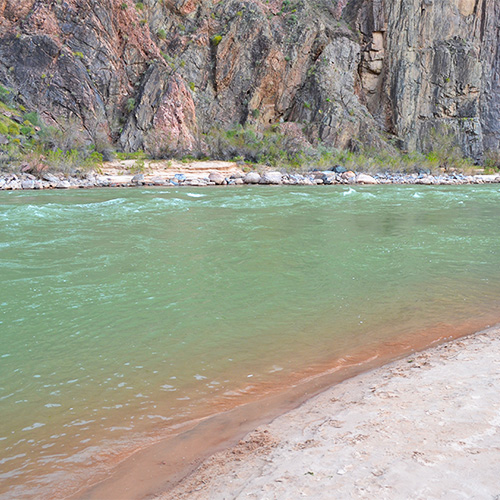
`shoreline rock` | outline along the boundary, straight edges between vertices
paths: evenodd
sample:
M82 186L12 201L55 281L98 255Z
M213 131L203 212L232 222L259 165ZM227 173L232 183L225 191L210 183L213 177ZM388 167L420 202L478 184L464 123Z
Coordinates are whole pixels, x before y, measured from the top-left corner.
M385 185L389 184L406 185L448 185L487 184L500 183L500 174L483 174L467 175L460 173L442 174L434 175L426 173L419 174L385 173L368 174L363 172L343 171L311 171L303 174L295 173L282 173L278 171L266 171L261 174L254 171L245 174L241 172L231 174L214 170L206 173L197 174L185 173L139 174L101 174L92 172L82 177L59 175L47 173L40 178L26 173L17 174L11 173L0 174L0 191L56 189L80 189L112 187L177 187L182 186L199 187L204 186L283 185Z

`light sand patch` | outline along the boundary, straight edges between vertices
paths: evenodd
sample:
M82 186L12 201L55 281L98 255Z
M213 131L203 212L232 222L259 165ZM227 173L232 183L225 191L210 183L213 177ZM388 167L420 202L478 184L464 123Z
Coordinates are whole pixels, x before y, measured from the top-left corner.
M104 163L101 170L102 174L110 178L112 182L123 183L129 183L135 174L140 173L144 174L144 183L156 179L169 180L174 178L176 174L184 174L188 180L198 178L208 178L211 173L219 173L227 177L242 171L236 162L212 161L197 161L188 163L184 163L174 160L135 160L118 160Z

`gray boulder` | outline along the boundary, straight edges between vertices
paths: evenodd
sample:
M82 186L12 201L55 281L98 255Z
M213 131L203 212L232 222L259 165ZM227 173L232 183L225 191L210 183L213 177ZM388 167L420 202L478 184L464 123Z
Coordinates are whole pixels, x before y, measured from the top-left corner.
M250 173L246 174L243 180L245 184L256 184L260 182L261 178L260 174L259 174L256 172L248 172Z
M166 182L164 179L157 177L155 177L151 179L152 184L156 186L162 186L166 184Z
M276 171L271 171L273 172L265 172L261 178L259 182L261 184L281 184L282 182L282 175L281 173Z
M42 177L42 179L50 183L54 183L55 184L59 183L60 179L56 176L50 173L44 173Z
M209 174L209 180L210 182L214 182L216 185L220 185L224 183L225 178L223 174L217 172L213 172Z
M144 181L144 175L142 174L137 174L132 177L131 182L137 184L141 183L141 185Z

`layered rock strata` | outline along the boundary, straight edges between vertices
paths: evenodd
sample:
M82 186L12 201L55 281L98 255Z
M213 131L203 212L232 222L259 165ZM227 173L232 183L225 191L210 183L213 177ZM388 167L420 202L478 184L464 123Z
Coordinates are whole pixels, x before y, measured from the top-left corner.
M39 110L47 121L60 121L62 117L75 117L92 139L104 135L125 150L146 149L161 157L177 152L204 150L208 132L214 127L227 127L239 124L277 125L295 131L306 142L354 149L358 146L426 151L445 141L454 141L474 160L481 161L486 151L498 152L500 145L500 0L318 0L310 3L303 0L229 0L217 2L205 0L0 0L0 83L14 89L26 107Z

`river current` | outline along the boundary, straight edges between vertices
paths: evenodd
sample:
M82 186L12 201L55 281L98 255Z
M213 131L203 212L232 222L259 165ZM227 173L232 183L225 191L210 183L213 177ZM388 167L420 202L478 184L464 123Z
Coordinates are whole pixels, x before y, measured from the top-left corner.
M365 352L368 358L389 348L396 354L424 337L427 344L455 333L466 334L500 321L500 186L379 186L271 187L152 189L113 189L0 193L0 499L63 497L98 476L131 451L177 431L186 422L231 408L291 384Z

